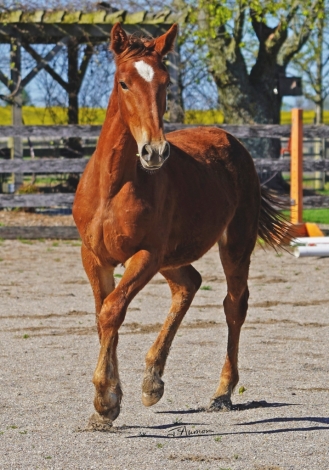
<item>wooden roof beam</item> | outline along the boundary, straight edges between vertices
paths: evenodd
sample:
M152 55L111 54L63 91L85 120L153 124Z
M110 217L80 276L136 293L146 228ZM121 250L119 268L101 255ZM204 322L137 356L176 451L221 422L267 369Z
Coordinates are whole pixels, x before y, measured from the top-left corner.
M36 62L40 63L44 66L42 68L48 72L52 77L55 81L57 81L67 92L68 90L69 84L64 80L62 78L57 72L55 72L53 68L49 66L48 62L39 55L29 44L25 43L24 42L23 46L26 51L36 60Z
M22 81L22 87L24 87L37 75L40 70L44 69L47 64L61 51L68 41L70 36L66 36L60 41L57 44L43 59L42 57L42 61L38 62L36 66L28 73ZM23 47L26 49L24 45L23 43Z

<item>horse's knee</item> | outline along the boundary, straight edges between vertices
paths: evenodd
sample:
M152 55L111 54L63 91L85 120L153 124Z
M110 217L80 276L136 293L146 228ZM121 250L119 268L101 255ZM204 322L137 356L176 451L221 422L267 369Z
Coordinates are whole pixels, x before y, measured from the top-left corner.
M104 303L98 318L98 323L100 331L103 333L110 330L113 331L118 331L120 327L124 320L126 311L125 306L123 302L107 302Z

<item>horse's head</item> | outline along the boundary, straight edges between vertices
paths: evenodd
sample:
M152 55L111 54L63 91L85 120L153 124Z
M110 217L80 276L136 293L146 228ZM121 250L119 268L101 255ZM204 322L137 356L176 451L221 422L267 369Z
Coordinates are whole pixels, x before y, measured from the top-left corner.
M137 143L140 160L143 167L150 170L159 169L170 155L170 147L164 136L163 127L163 118L166 108L166 102L167 88L170 83L170 78L162 59L172 49L177 32L177 25L173 25L165 34L155 39L148 39L128 36L118 23L113 26L111 34L111 49L115 54L117 69L115 76L114 87L118 95L118 103L121 116Z

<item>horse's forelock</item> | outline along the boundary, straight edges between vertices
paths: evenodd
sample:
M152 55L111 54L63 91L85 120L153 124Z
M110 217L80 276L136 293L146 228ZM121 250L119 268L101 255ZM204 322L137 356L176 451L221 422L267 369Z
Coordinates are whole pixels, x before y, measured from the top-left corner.
M125 62L131 59L137 59L145 56L152 53L154 50L155 42L153 38L147 37L139 37L135 35L129 35L128 38L128 47L120 54L116 56L116 60L117 64Z

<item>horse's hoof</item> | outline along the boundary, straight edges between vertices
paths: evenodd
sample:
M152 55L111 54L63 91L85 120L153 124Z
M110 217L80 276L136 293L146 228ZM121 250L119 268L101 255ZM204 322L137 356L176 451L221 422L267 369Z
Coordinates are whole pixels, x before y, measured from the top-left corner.
M212 399L212 400L207 411L211 412L214 411L218 412L219 411L231 411L232 409L232 403L230 398L225 396L221 396L223 397L219 397Z
M112 430L113 426L113 422L110 418L103 416L96 412L90 416L87 427L87 430L92 431L97 431L108 432Z
M122 394L121 390L117 390L116 392L112 392L105 394L105 398L102 394L96 392L94 400L94 405L96 412L100 417L104 417L104 419L108 419L113 421L119 416L120 412L120 406Z
M148 407L152 406L158 402L162 397L164 392L164 388L161 390L159 390L149 393L142 392L142 402L144 406Z
M143 381L142 392L143 390L142 397L142 403L147 407L151 406L155 404L162 398L164 391L164 382L159 378L156 380L154 380L147 375L146 374Z

